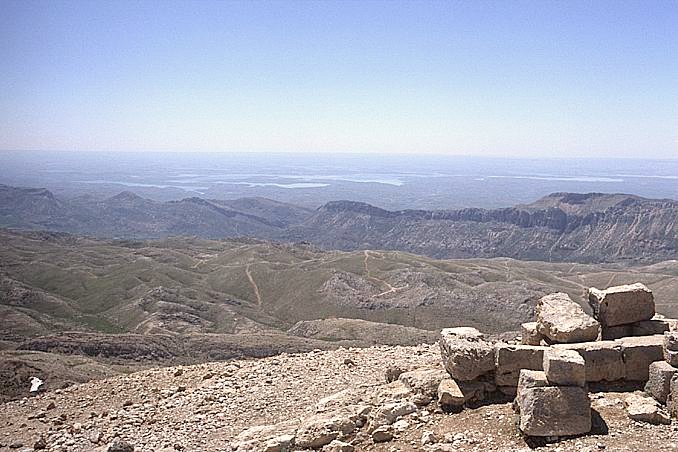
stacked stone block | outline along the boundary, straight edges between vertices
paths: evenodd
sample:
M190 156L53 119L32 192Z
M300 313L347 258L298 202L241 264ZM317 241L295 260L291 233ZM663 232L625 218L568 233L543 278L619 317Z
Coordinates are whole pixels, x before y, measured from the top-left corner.
M514 406L520 414L520 430L527 436L566 436L583 434L590 430L590 406L586 383L631 383L635 387L640 382L646 382L646 392L653 397L646 397L642 404L637 400L628 405L629 417L639 420L660 418L665 421L660 403L671 403L671 393L678 394L678 334L677 321L656 315L652 292L641 283L601 290L592 288L587 292L593 315L589 315L565 293L554 293L541 298L535 309L536 321L522 324L521 344L489 341L476 329L463 327L443 329L440 340L441 355L449 377L438 386L438 402L441 407L458 409L483 399L493 392L514 396ZM645 408L651 405L656 413L651 413ZM678 402L673 410L678 417Z
M575 351L564 349L549 349L543 353L543 371L521 370L516 397L514 405L520 417L519 428L524 435L539 437L566 436L585 434L591 430L591 408L586 387L584 359Z

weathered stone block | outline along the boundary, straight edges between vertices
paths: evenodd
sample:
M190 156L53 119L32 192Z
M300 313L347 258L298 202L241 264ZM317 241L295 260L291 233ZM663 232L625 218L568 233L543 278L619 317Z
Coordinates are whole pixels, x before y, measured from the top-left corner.
M456 382L449 376L440 381L437 392L439 406L445 409L451 409L460 407L464 405L466 398Z
M574 344L557 344L553 346L554 348L569 349L577 351L584 359L585 364L586 382L614 381L620 380L625 378L625 365L623 360L622 349L621 345L615 341L597 341Z
M657 425L660 424L669 424L671 423L669 414L661 408L653 398L636 394L628 394L625 399L625 404L629 418L639 422L644 422Z
M549 386L545 373L542 371L528 370L524 369L520 371L519 381L516 390L516 392L513 407L516 412L519 412L521 395L525 390L536 387L544 387Z
M522 390L519 403L520 419L519 428L525 435L542 437L547 436L563 436L584 434L591 430L591 413L590 402L586 389L571 386L561 387L546 386L548 387L534 387Z
M608 326L614 326L628 324L651 319L655 314L655 305L653 295L650 289L640 283L634 283L636 284L611 287L605 290L601 290L594 288L590 288L588 292L589 303L594 313L594 317L599 320L601 324Z
M449 328L442 330L439 342L443 364L448 373L456 380L467 381L473 380L482 375L493 371L495 366L494 348L492 344L484 339L482 334L472 328Z
M623 358L625 366L625 379L633 381L647 381L649 374L649 367L652 362L663 360L663 346L664 336L660 335L654 335L652 336L644 336L624 338L614 341L621 345Z
M666 404L671 390L670 386L673 376L678 373L678 369L663 361L657 361L650 364L649 369L649 377L646 385L645 386L645 392L651 395L656 401Z
M632 325L632 336L646 336L651 335L662 334L669 331L671 326L670 322L665 319L654 319L643 321L637 322Z
M669 331L664 333L663 345L666 350L673 351L678 351L678 332Z
M556 386L575 386L584 387L586 383L585 362L583 357L576 350L560 349L549 349L544 353L543 366L544 372L549 383Z
M542 346L520 345L511 345L499 342L495 346L495 358L496 360L495 381L498 386L517 386L521 369L537 370L541 370L543 365L543 352L549 348Z
M599 337L600 325L596 320L584 312L582 308L565 293L554 293L541 298L536 307L536 313L539 332L554 343L567 343L593 341Z
M670 392L669 396L667 400L667 406L670 413L671 417L678 418L678 375L673 375L675 376L671 379L670 388Z
M602 340L614 340L626 337L634 336L633 331L633 325L625 325L611 326L601 325L601 334Z
M528 322L521 325L521 343L524 345L533 345L537 346L541 344L541 342L544 337L538 330L538 326L537 322Z

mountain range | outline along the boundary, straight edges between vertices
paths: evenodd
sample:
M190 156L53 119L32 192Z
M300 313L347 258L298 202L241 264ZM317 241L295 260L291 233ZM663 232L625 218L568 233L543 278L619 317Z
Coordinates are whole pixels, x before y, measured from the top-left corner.
M348 201L329 202L316 210L263 198L243 198L235 200L210 200L194 197L176 201L160 202L143 198L129 191L103 200L87 196L59 200L49 190L0 186L0 227L56 231L106 238L144 239L186 235L211 239L250 237L291 243L306 242L325 249L351 250L374 249L410 252L436 258L457 258L502 257L560 262L656 262L678 257L678 201L667 199L648 199L632 195L592 193L555 193L529 204L500 209L418 210L389 211L364 203Z

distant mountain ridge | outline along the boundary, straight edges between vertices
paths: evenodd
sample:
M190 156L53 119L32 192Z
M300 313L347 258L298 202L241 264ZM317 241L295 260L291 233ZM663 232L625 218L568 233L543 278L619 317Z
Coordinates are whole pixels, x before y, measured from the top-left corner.
M375 249L406 251L438 258L508 257L533 260L590 262L609 261L633 261L652 262L678 258L678 201L667 199L648 199L633 195L593 193L554 193L529 204L497 209L466 208L455 210L411 210L389 211L366 203L351 201L332 201L315 210L262 198L243 198L235 200L211 200L195 197L176 201L156 202L127 191L99 202L85 197L67 200L57 199L49 190L0 186L0 226L23 229L40 229L105 237L140 239L185 235L213 238L239 237L244 236L290 242L308 242L323 248L344 250Z

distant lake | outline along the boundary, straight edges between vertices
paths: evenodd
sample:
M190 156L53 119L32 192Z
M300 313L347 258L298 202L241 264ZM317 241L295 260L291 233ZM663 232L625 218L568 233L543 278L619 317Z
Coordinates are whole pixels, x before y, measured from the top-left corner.
M127 190L152 199L167 200L195 196L220 199L259 196L316 207L330 200L346 199L366 202L389 209L443 209L465 207L499 207L531 202L544 195L557 191L624 193L656 198L678 198L678 160L602 159L520 159L422 155L385 155L273 153L267 154L226 153L30 152L0 152L0 184L48 188L61 197L91 196L103 198Z

